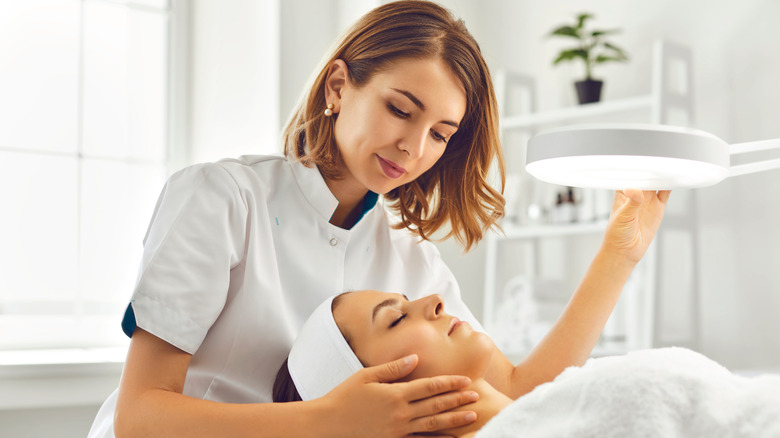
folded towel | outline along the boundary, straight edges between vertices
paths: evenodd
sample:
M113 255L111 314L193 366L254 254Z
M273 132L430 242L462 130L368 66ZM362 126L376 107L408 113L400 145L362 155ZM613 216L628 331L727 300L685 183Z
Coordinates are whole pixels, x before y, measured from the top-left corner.
M735 375L722 366L700 354L684 348L673 347L632 352L622 356L589 359L582 367L569 367L552 382L541 385L506 408L477 433L476 438L535 437L780 437L780 375L765 375L749 378Z

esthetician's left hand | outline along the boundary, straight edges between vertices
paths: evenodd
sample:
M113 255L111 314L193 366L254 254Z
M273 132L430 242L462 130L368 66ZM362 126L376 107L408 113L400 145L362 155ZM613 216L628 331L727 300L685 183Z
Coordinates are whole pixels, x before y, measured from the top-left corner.
M615 192L613 205L603 244L602 249L624 257L630 262L637 263L643 256L656 234L664 214L666 204L671 192L667 190L661 191L643 191L632 189Z

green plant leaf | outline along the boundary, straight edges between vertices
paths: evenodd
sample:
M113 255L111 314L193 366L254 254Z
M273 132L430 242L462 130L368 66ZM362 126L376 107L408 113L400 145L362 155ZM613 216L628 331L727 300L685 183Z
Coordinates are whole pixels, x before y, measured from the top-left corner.
M620 62L627 61L627 57L618 57L603 55L598 55L595 59L594 63L599 64L607 62Z
M570 49L561 51L558 57L553 61L553 65L556 65L561 62L566 61L570 61L579 58L586 62L588 58L588 54L585 50L579 49Z
M624 50L617 46L613 44L608 42L604 42L603 45L607 48L615 52L615 56L622 58L624 59L622 60L627 60L628 58Z
M593 18L593 14L589 13L580 13L577 18L578 22L577 29L582 29L586 20Z
M574 27L570 26L561 26L551 32L550 36L559 36L572 37L580 40L580 36L578 32Z
M611 35L616 34L621 32L621 30L619 29L613 29L609 30L595 30L591 32L591 36L594 37L599 37L607 35Z
M576 25L566 25L555 28L548 36L558 36L577 39L580 46L572 49L561 50L553 61L553 65L581 58L584 64L586 78L591 78L592 70L594 65L609 62L622 62L628 60L628 56L621 48L602 39L607 36L619 33L621 29L601 29L589 31L585 30L586 21L594 17L592 13L581 13L576 16Z

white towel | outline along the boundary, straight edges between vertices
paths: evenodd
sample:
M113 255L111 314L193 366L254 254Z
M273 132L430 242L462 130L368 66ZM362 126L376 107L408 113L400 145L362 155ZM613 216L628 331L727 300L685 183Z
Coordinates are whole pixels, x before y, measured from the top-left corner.
M288 358L288 370L297 390L303 401L307 401L322 397L363 367L361 363L343 336L335 321L332 311L332 303L335 297L330 297L319 305L309 317L297 336Z
M700 354L684 348L673 347L632 352L623 356L590 359L581 367L569 367L553 381L539 386L507 407L478 432L475 438L532 437L768 437L780 437L780 375L766 375L749 378L734 375L722 366Z

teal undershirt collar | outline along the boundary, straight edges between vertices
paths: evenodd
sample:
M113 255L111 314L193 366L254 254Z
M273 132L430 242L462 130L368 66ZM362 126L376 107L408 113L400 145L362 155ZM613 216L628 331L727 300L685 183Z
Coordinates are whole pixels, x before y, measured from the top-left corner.
M356 222L356 224L375 206L378 200L378 194L370 191L364 196L362 207L362 211Z

